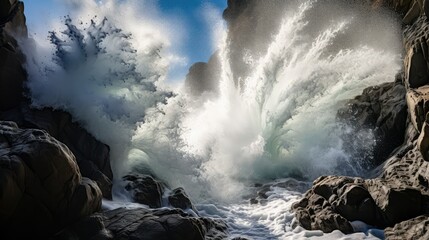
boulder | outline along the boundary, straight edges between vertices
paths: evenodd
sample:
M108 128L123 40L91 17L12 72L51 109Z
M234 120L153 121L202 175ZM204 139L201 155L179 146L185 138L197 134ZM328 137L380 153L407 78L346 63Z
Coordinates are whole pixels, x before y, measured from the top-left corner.
M0 120L15 121L21 128L35 128L45 130L52 136L66 145L72 151L75 156L82 175L95 181L102 191L104 198L111 199L111 192L113 176L110 163L110 151L109 146L99 141L73 120L70 114L63 111L55 110L50 108L38 109L30 108L28 104L24 101L19 107L12 109L8 111L0 112Z
M129 192L134 202L146 205L151 208L170 207L177 208L182 210L186 210L190 209L197 214L197 211L184 189L180 187L169 191L169 187L161 181L156 179L150 175L138 174L129 174L123 177L123 179L125 182L125 190Z
M131 174L123 177L123 179L126 183L125 189L130 193L134 202L146 205L152 208L160 208L162 205L162 199L164 190L166 186L161 182L156 180L151 176L147 175L135 174Z
M197 212L196 208L193 205L189 197L183 188L180 187L175 189L170 192L168 198L167 198L169 203L172 207L182 209L182 210L191 209L195 212Z
M81 218L100 210L101 206L101 192L96 183L81 176L75 157L65 145L52 137L45 131L33 129L19 129L14 122L0 122L0 224L2 228L2 235L17 238L25 236L40 237L50 236L58 231L63 227Z
M409 186L405 186L400 183L379 178L367 180L359 178L353 178L337 176L328 176L326 177L321 177L314 181L313 186L304 196L302 200L294 204L292 208L296 213L296 217L300 225L305 228L311 230L321 230L325 232L330 232L337 229L345 233L350 233L354 230L349 222L356 221L361 221L380 228L391 227L399 222L424 214L426 210L422 206L428 203L426 195L422 194L419 190Z

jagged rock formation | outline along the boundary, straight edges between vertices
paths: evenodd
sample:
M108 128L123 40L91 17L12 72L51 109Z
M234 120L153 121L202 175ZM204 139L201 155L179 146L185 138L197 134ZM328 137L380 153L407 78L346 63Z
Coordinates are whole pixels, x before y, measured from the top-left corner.
M81 218L100 210L101 204L101 191L95 183L86 178L82 178L74 156L66 146L52 137L44 131L33 129L19 129L14 122L0 122L0 224L2 228L2 236L17 238L25 236L32 236L45 237L50 236L58 231L63 227Z
M390 158L375 170L376 178L372 179L367 179L329 176L320 178L313 183L313 187L307 192L302 200L294 205L293 209L300 224L307 229L318 229L328 232L338 229L347 233L354 231L351 222L357 220L381 228L385 228L386 239L427 239L427 215L429 211L429 174L428 170L429 130L428 104L429 94L428 86L429 82L429 55L427 47L429 23L427 19L429 12L429 1L410 0L410 1L391 0L387 1L372 1L375 7L383 6L392 8L403 16L405 58L404 59L404 74L402 82L405 88L397 91L382 90L382 92L391 92L390 100L383 94L368 94L368 89L360 96L353 100L344 110L339 112L340 118L346 119L360 126L371 126L384 131L379 135L395 133L395 137L391 136L382 138L383 144L389 143L388 139L395 140L386 146L381 145L381 149L386 152L378 156L378 161L383 161L383 155L394 149L403 135L404 143L392 153ZM407 124L404 126L403 108L403 101L407 102ZM374 102L383 104L378 105L374 110ZM394 86L399 84L394 82L390 87ZM381 89L388 86L384 85Z

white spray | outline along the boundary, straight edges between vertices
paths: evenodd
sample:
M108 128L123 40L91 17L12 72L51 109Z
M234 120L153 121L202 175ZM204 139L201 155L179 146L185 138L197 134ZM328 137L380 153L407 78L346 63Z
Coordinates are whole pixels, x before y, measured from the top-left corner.
M55 46L62 46L75 66L66 68L56 59L51 63L50 72L39 71L43 61L37 59L29 67L31 75L29 86L36 106L51 106L69 111L95 136L111 146L116 176L130 170L144 171L148 169L173 187L184 186L187 192L196 200L233 200L240 197L245 185L255 181L262 181L289 176L311 179L323 174L350 172L358 174L359 169L344 152L335 121L336 112L341 102L360 93L364 87L393 80L400 65L399 46L376 47L362 43L350 48L332 48L332 44L338 38L356 30L349 29L355 19L351 17L335 19L314 34L306 34L313 21L307 13L316 7L313 1L306 1L284 15L277 33L273 36L262 55L254 54L250 48L246 57L252 71L238 88L234 81L234 71L230 63L230 45L227 31L223 32L220 47L222 71L219 83L219 96L210 98L195 98L179 90L172 95L167 91L161 90L159 82L166 74L163 52L158 52L166 41L153 26L147 28L145 37L138 35L129 36L127 26L121 25L121 30L101 20L84 29L74 24L72 34L82 34L70 42L78 45L63 44L61 37ZM102 39L99 43L103 51L95 50L90 40L93 35ZM82 56L82 49L92 54ZM383 33L370 33L376 38ZM108 36L102 37L107 30L111 32ZM166 60L178 58L166 56ZM85 41L75 41L81 38Z

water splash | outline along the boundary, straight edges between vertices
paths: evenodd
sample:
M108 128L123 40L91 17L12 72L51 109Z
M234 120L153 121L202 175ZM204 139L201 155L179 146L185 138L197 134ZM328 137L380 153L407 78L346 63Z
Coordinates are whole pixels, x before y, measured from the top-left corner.
M128 23L122 25L117 13L111 14L112 9L121 9L122 4L109 0L106 6L91 5L92 13L101 7L99 18L78 24L66 17L64 30L51 33L50 39L55 49L54 57L44 54L34 55L27 67L30 74L29 86L34 105L39 107L50 106L68 111L96 137L111 146L115 178L128 171L150 171L174 187L184 186L187 192L197 201L234 201L241 197L247 185L255 181L263 182L282 177L312 179L323 174L359 174L360 168L343 150L338 127L335 122L336 111L343 101L360 93L364 87L392 80L400 66L400 46L382 45L357 38L356 33L382 39L396 34L391 27L376 32L365 26L359 27L360 19L358 14L349 16L350 6L343 7L345 14L338 14L339 7L320 15L333 17L328 20L314 19L314 14L328 2L306 1L291 6L273 31L274 35L254 36L263 39L263 49L240 49L246 53L243 62L250 71L245 73L237 71L235 59L231 57L236 51L230 37L232 33L224 29L219 40L219 54L222 67L219 82L219 96L192 97L178 89L172 94L161 86L166 76L169 59L175 59L161 50L170 43L153 25L137 27L134 17L128 20L132 29L127 29ZM132 5L125 8L132 17ZM352 45L343 39L355 38Z
M163 43L159 40L155 41L148 39L145 48L136 50L133 35L117 27L106 18L100 20L96 17L85 23L81 22L77 24L68 16L63 19L65 27L61 30L49 32L49 40L54 48L51 58L46 58L47 53L43 54L36 54L27 49L31 58L27 65L30 75L28 86L31 91L32 103L34 107L50 106L56 109L62 109L67 111L97 138L110 146L114 172L116 176L120 176L127 171L126 160L131 149L131 139L134 133L136 123L142 121L147 109L155 106L159 103L165 103L166 98L171 97L172 93L162 89L158 86L166 72L165 61L160 55Z
M323 174L345 173L358 175L361 170L343 150L338 127L334 119L339 103L360 93L364 87L392 80L399 69L399 53L394 49L385 49L362 45L352 49L344 48L332 49L333 42L354 29L348 29L354 19L339 19L320 31L314 38L305 33L312 23L308 19L308 11L313 8L314 1L305 1L294 13L283 18L279 29L267 48L265 55L254 61L247 61L253 71L239 84L235 84L235 76L230 64L230 45L226 31L220 53L222 72L219 85L220 95L214 99L192 99L188 96L181 95L169 100L167 105L161 106L145 119L145 123L140 125L134 137L134 144L144 152L138 165L145 162L156 174L169 182L186 186L191 195L205 199L209 197L225 200L237 199L247 183L291 176L307 179L312 179Z

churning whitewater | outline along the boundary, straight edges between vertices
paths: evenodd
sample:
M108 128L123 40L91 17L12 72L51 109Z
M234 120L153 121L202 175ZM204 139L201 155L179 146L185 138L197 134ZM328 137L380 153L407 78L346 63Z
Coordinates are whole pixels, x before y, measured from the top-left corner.
M308 181L325 174L361 174L364 169L359 161L353 159L343 147L340 128L335 120L337 110L345 101L359 94L365 87L393 80L400 67L400 45L397 26L391 18L373 16L356 3L312 1L286 1L280 5L286 9L275 22L280 23L267 34L254 36L260 40L257 48L249 44L244 49L232 49L234 39L225 27L218 29L220 38L212 40L219 43L220 76L217 83L218 91L192 95L184 88L178 88L167 79L168 67L178 63L180 58L168 47L175 44L169 38L168 28L159 28L159 17L141 18L137 1L124 3L111 0L77 7L76 14L64 19L65 25L49 33L50 46L38 41L39 53L29 46L27 52L32 56L27 65L30 76L29 86L34 107L50 106L68 111L97 138L111 147L113 170L117 179L129 171L149 172L169 183L171 187L184 187L203 214L224 218L228 222L232 233L259 239L272 239L309 236L342 237L337 231L329 235L292 228L293 217L289 210L291 204L299 198L301 193L297 190L272 187L265 204L249 205L247 196L252 195L254 183L265 183L288 177ZM369 132L364 145L355 147L369 148L375 140ZM246 52L241 62L232 61L232 56L238 51ZM244 64L249 71L239 71L236 64ZM372 238L371 234L356 234L356 238ZM123 21L123 15L132 23L131 28ZM324 11L319 19L314 15L314 11ZM379 43L373 39L391 39Z

